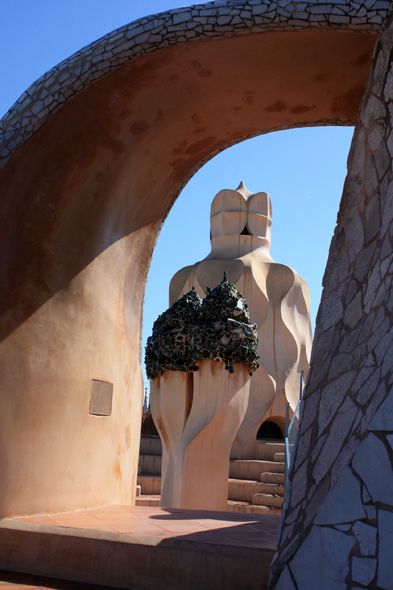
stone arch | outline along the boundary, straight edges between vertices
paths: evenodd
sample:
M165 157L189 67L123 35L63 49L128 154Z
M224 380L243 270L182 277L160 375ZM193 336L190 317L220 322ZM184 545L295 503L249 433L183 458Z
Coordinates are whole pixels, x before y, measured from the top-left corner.
M133 501L143 394L138 358L141 311L146 275L158 232L173 201L194 171L220 150L246 138L277 129L309 125L354 124L369 67L377 32L387 10L352 15L349 2L334 5L335 13L317 2L309 2L302 12L295 3L283 11L275 2L246 2L219 2L149 17L110 34L74 55L37 81L3 119L1 190L1 275L2 333L0 349L1 400L4 425L0 433L0 515L30 514ZM112 416L88 414L97 381L113 384Z

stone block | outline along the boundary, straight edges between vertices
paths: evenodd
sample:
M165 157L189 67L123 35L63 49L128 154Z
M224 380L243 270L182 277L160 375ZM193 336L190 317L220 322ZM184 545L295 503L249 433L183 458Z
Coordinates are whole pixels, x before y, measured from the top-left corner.
M349 228L346 233L346 238L348 246L348 253L349 261L352 263L361 250L363 246L364 242L364 232L363 225L360 219L359 213L357 211L354 216L353 220Z
M343 469L345 469L347 465L349 465L360 443L359 439L358 439L354 433L344 445L332 466L331 477L331 486L335 485L342 473ZM356 429L357 424L360 420L362 414L357 414L356 420L353 424L351 429L353 434Z
M360 490L360 483L353 474L350 468L346 467L335 485L330 491L323 502L314 520L314 524L320 525L346 523L363 518L366 516L361 499Z
M374 372L375 368L374 366L367 366L365 362L365 366L361 369L356 378L352 386L352 391L358 391L362 386L368 379L373 372ZM371 354L369 356L373 363L374 364L373 358Z
M262 14L266 12L268 8L268 5L266 4L259 4L261 5L256 5L252 6L252 14L255 15L253 16Z
M385 590L392 590L393 570L392 548L393 546L393 513L385 510L378 510L378 517L379 542L378 559L378 572L377 583L379 587Z
M356 396L356 400L359 404L363 405L367 403L376 390L378 386L380 378L380 369L378 368L359 390Z
M371 331L368 335L368 346L369 352L374 351L377 346L382 340L385 335L390 329L390 321L388 316L373 334ZM364 337L367 337L366 330L364 333ZM370 338L370 333L372 335Z
M382 212L382 222L380 232L382 237L385 234L389 227L393 218L393 181L388 186L385 197L385 201L384 206Z
M296 453L296 462L300 466L305 459L310 453L311 429L310 427L306 432L303 432L298 441Z
M385 318L386 313L382 305L378 310L378 311L372 326L372 331L374 331L379 328L380 324L381 325ZM380 268L381 277L382 279L385 272L385 263L385 262L389 262L387 260L383 263L381 263ZM380 362L378 359L378 364L380 364Z
M344 288L344 283L340 284L327 298L326 297L321 305L321 314L319 322L320 329L324 331L335 324L340 321L343 315L343 308L342 299Z
M371 156L366 160L364 188L369 199L379 187L379 181L376 169L374 163L373 159ZM366 242L367 244L367 239Z
M178 13L173 15L173 24L175 25L183 23L187 21L187 20L191 20L192 16L191 12L181 12L183 13Z
M385 133L385 128L381 125L376 125L374 129L372 129L368 136L368 140L370 148L374 154L380 145Z
M296 590L296 588L294 584L288 568L289 567L285 567L275 587L275 590Z
M346 24L350 22L350 20L349 16L344 16L335 15L331 14L330 16L329 14L329 20L331 23L342 24Z
M363 584L365 586L369 584L373 579L375 577L377 561L375 558L365 557L358 557L354 556L352 559L352 580L359 583Z
M326 476L321 485L317 490L315 485L313 484L307 496L308 504L306 507L306 517L304 523L304 528L307 528L312 522L329 490L330 482L330 478Z
M369 521L374 521L376 518L376 509L374 505L368 505L370 506L365 506L365 508L367 515Z
M318 423L318 435L320 436L323 431L334 415L341 404L346 394L355 375L355 371L349 371L340 377L325 387L325 388L322 392L319 408Z
M375 122L379 120L383 123L383 120L386 115L386 110L384 105L378 98L371 94L361 115L361 120L364 125L366 129L370 128L374 126Z
M296 506L305 496L306 491L307 473L307 461L305 461L301 467L296 469L295 473L292 480L291 493L291 505Z
M352 529L359 543L361 555L366 556L376 556L377 540L377 528L366 524L362 522L358 521L353 525Z
M392 468L387 451L383 443L374 435L370 433L361 443L354 457L352 464L354 469L363 480L366 485L374 503L378 502L393 505L393 473Z
M384 98L386 102L392 101L393 97L393 70L390 70L386 79L386 81L384 89Z
M368 431L368 427L374 415L385 398L387 390L384 379L379 385L378 388L371 397L367 410L362 419L361 426L361 436L363 439Z
M317 458L325 442L328 435L327 431L324 435L318 437L316 445L313 447L311 456L312 462Z
M363 313L361 295L360 291L350 304L346 308L344 316L344 321L349 327L354 328L361 318Z
M372 431L389 431L393 432L393 389L391 389L387 398L382 404L369 425L368 429Z
M355 275L355 279L360 282L364 282L365 276L369 273L371 260L374 254L376 245L373 241L368 247L364 249L361 253L356 259Z
M310 6L310 13L315 14L327 14L331 13L332 9L332 7L330 4L326 5L327 4L324 5Z
M336 418L333 422L324 445L315 465L313 473L316 484L323 478L336 460L339 454L345 439L352 428L355 421L360 418L361 412L348 396L338 411Z
M291 569L298 588L302 590L346 590L347 586L345 580L349 570L348 557L355 543L355 538L344 533L328 527L313 526L309 534L298 550L291 562Z
M302 431L305 432L309 427L312 423L315 417L318 407L320 399L320 395L317 392L312 395L306 398L304 401L305 404L302 419Z
M375 163L377 170L379 178L382 179L382 178L388 169L391 164L391 158L385 144L385 142L381 142L375 155Z
M362 496L362 500L365 504L372 501L371 498L371 497L368 492L366 486L364 486L363 489Z
M226 25L230 23L232 19L232 17L230 16L219 16L217 20L217 24L220 26Z
M382 365L381 374L382 378L384 378L387 373L392 369L393 365L393 342L391 342L391 343L385 354ZM389 336L391 337L391 335L389 332Z

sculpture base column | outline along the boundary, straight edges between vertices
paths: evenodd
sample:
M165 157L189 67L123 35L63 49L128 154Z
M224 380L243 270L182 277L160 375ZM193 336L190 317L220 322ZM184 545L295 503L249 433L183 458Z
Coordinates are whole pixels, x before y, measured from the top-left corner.
M228 485L229 457L231 445L247 409L250 384L250 378L247 365L241 364L234 365L234 374L226 370L224 364L210 360L197 362L198 371L191 373L167 371L152 381L151 394L152 413L163 444L162 485L161 506L180 508L218 510L227 510Z
M162 442L161 495L160 506L181 508L183 454L181 450L181 443L184 429L191 407L193 392L193 373L167 370L151 381L151 390L150 395L152 415Z
M229 456L232 443L247 410L250 386L250 377L247 366L243 364L234 365L234 374L229 372L222 363L210 360L197 363L199 369L194 375L194 387L193 404L184 434L189 438L192 431L193 436L185 451L183 463L182 508L208 510L227 510L228 490Z

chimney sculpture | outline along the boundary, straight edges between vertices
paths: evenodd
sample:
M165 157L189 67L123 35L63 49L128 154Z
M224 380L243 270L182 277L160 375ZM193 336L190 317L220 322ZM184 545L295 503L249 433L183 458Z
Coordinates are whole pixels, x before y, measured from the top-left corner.
M251 193L242 182L236 190L223 189L214 198L211 207L211 253L202 261L184 268L174 275L170 284L170 305L193 287L202 296L207 286L216 285L225 269L228 274L228 278L241 291L248 303L251 317L258 327L258 350L260 367L255 373L251 382L248 409L234 441L231 456L237 458L255 458L255 443L258 430L263 422L269 420L275 423L284 431L286 402L294 410L299 398L301 370L307 376L312 343L310 319L310 296L308 286L292 268L274 262L270 255L272 212L270 197L266 192Z
M146 351L146 371L151 383L151 412L162 441L163 451L161 497L160 505L165 507L216 510L227 510L229 457L231 445L247 409L249 393L250 377L257 368L257 326L251 323L246 301L224 274L224 280L214 289L208 291L203 301L193 289L176 301L154 324L152 336L148 340Z

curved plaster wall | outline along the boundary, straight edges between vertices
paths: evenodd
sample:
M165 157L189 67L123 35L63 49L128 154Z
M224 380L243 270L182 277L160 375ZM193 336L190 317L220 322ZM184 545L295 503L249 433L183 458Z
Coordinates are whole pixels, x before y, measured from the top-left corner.
M0 431L0 514L32 514L104 504L133 502L142 404L142 380L138 357L141 313L146 273L159 229L175 197L195 170L221 149L250 136L281 128L320 124L353 124L370 64L377 29L386 13L387 2L378 2L379 10L354 9L350 2L327 5L318 2L288 4L285 9L274 2L236 2L232 0L178 10L145 19L106 36L58 66L34 84L2 121L4 136L0 191L2 196L0 222L1 331L0 360L2 427ZM113 383L112 415L106 417L89 415L92 379Z

